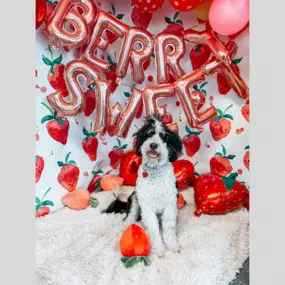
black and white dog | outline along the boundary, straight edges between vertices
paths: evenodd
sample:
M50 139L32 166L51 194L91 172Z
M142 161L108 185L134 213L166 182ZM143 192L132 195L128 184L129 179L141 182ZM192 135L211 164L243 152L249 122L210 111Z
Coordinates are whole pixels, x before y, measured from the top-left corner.
M141 218L145 226L151 242L152 248L158 255L162 255L164 251L164 244L170 251L178 251L179 247L176 234L177 212L177 203L178 191L176 185L176 179L172 164L181 154L182 150L182 144L180 136L169 129L155 117L149 117L146 121L143 127L136 133L136 151L139 156L142 156L142 163L138 171L138 176L135 191L127 201L122 201L117 198L104 212L106 213L117 212L126 212L127 214L124 225L128 226ZM161 216L163 242L160 235L159 226L158 215Z

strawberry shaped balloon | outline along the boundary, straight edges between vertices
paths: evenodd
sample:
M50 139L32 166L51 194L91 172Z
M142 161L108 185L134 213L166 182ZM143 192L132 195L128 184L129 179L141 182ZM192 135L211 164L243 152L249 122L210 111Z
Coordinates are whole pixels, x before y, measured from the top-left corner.
M249 210L249 192L246 186L240 182L236 181L237 173L233 173L228 177L220 176L215 174L207 173L198 177L195 181L194 190L194 194L196 205L196 211L193 213L197 216L199 216L203 213L208 214L223 214L232 211L236 210L243 206L247 207Z
M131 224L123 234L120 240L120 247L121 253L125 256L120 259L126 268L131 267L139 262L143 262L146 266L150 264L148 257L147 257L150 251L150 243L149 239L143 229L135 224Z
M164 0L132 0L132 4L137 8L146 13L152 13L156 11L162 7Z
M185 11L183 12L189 11L197 7L203 1L201 0L169 0L169 3L176 9L180 11Z

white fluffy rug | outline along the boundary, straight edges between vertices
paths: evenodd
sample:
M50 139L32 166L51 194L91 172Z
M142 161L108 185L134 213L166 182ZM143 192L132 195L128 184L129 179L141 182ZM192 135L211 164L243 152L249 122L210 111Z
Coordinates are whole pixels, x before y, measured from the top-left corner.
M73 211L66 208L48 216L37 219L36 271L37 275L37 285L126 285L130 284L143 285L228 285L234 279L236 274L249 254L249 214L244 208L237 212L216 216L203 215L199 217L194 217L194 207L192 191L188 191L187 204L179 213L178 230L178 239L182 249L180 253L166 252L165 256L160 258L150 254L151 265L147 267L140 263L131 268L125 268L120 260L119 240L122 233L122 221L123 215L103 215L99 213L109 202L113 195L109 192L103 192L93 195L101 202L96 209L90 207L83 211Z

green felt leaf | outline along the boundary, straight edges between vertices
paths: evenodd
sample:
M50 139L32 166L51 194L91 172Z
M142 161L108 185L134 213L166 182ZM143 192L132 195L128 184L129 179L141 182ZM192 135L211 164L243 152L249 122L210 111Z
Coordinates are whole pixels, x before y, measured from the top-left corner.
M71 153L70 151L66 156L65 159L65 163L67 164Z
M231 160L235 158L235 155L228 155L227 158Z
M41 205L44 206L54 206L54 203L53 202L49 200L46 200L42 202Z
M177 20L174 22L182 25L183 25L183 24L182 20Z
M58 57L54 60L53 59L53 64L60 64L62 60L62 55L61 55Z
M226 154L226 149L224 145L222 145L222 151L224 157Z
M173 23L171 19L169 17L165 17L165 22L169 24Z
M200 89L201 89L207 85L208 83L209 82L204 82L200 85Z
M64 162L58 161L57 163L59 167L63 167L65 165L67 164L62 163Z
M41 119L41 122L42 124L46 122L47 121L54 119L54 117L50 115L48 115L44 117Z
M132 267L141 260L139 259L141 258L139 258L135 256L131 257L129 257L125 259L123 260L125 261L122 260L123 263L126 268Z
M53 62L45 56L43 55L42 54L42 59L45 64L51 66L52 66Z
M149 266L150 265L150 261L148 257L144 256L141 256L141 260L143 261L145 266Z
M99 201L95 198L91 198L90 201L90 206L94 208L95 208L99 205Z
M87 136L89 136L89 132L87 131L85 127L83 127L83 134Z
M219 152L217 152L213 155L216 156L223 156L223 154Z
M235 185L236 181L236 180L226 177L222 177L222 180L226 187L227 192Z
M222 116L224 117L222 118L226 118L232 120L233 120L233 117L231 115L227 114L226 114Z
M124 14L118 14L117 17L118 19L122 19L124 16Z
M243 57L239 58L232 60L232 62L235 66L236 65L242 61Z

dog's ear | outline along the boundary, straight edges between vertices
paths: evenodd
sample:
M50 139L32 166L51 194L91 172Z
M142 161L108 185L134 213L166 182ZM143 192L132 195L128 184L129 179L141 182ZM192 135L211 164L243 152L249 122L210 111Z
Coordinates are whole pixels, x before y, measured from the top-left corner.
M183 147L181 138L180 137L178 134L166 128L165 135L165 137L167 145L169 152L169 161L172 162L176 161L182 153L182 147Z

